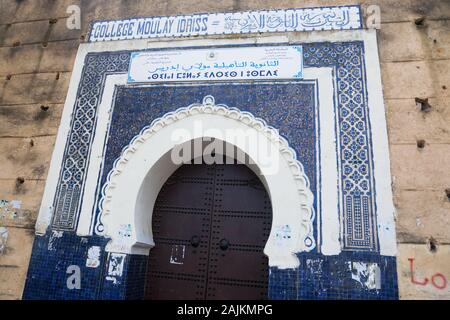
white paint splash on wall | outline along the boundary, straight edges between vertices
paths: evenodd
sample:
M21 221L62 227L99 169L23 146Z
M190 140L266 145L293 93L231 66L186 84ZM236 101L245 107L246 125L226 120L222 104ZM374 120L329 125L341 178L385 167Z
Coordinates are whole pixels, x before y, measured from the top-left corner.
M416 226L418 227L422 227L423 229L424 226L421 221L420 217L417 217L416 220Z
M123 272L123 268L126 255L125 254L115 253L110 253L110 258L108 270L108 276L122 276Z
M131 228L131 224L121 224L118 232L119 238L123 239L130 238L131 236L132 231Z
M171 252L170 261L168 261L172 264L177 264L181 265L184 263L185 251L185 245L172 245Z
M20 200L11 200L11 204L14 209L20 209L22 204L22 201Z
M8 231L6 227L0 227L0 255L1 255L5 252L8 235Z
M292 243L292 238L291 233L292 233L291 229L289 225L281 225L275 227L275 242L276 246L281 247L288 246Z
M108 281L112 281L114 285L115 284L119 284L120 283L117 278L117 277L121 277L123 273L123 270L126 254L116 253L110 253L109 260L108 273L106 277L107 282Z
M48 249L49 251L53 251L57 249L55 249L55 245L56 239L57 239L61 238L63 235L63 231L52 231L52 235L51 233L48 245Z
M319 258L317 259L307 259L306 262L306 266L311 272L311 273L320 275L322 272L323 259Z
M93 268L97 268L100 264L100 256L101 248L98 246L93 246L88 249L88 256L86 262L86 267Z
M352 279L358 282L363 286L370 290L377 289L381 289L381 272L379 267L377 263L352 262L350 260L347 264L352 274Z
M106 279L106 280L114 282L113 283L113 284L117 284L118 282L116 278L114 277L107 276Z
M0 202L0 219L5 219L3 218L10 219L15 219L19 216L22 216L20 210L22 206L22 201L20 200L11 200L1 199Z

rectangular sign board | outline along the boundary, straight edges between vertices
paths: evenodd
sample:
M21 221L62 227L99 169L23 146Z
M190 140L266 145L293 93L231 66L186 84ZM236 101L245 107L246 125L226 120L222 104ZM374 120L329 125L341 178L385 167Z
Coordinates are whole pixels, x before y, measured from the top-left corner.
M165 51L152 51L134 52L131 56L128 78L128 83L158 82L191 81L205 81L259 79L297 79L303 76L302 46L267 46L262 47L219 48Z
M225 13L210 13L174 16L148 17L106 21L96 21L91 25L89 42L120 40L143 39L169 37L182 37L212 35L255 33L303 31L338 30L358 29L362 28L361 10L359 4L349 6L342 6L310 8L266 10Z

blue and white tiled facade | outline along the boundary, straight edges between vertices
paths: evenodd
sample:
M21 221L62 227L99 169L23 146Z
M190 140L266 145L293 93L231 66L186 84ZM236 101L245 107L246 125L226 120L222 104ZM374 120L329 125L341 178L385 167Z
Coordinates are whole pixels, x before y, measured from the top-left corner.
M369 105L369 95L368 66L365 41L352 39L294 43L303 46L304 68L330 68L332 77L333 91L334 133L336 137L337 189L338 198L336 212L321 212L320 155L318 148L320 117L318 106L321 102L317 94L321 89L316 79L228 82L204 82L168 85L115 85L107 135L104 148L101 173L98 177L95 198L88 235L79 236L78 231L91 153L107 76L127 74L131 52L137 51L125 49L87 53L84 58L64 146L50 209L51 217L44 233L36 235L24 295L24 299L139 299L143 297L147 265L147 255L109 252L107 246L109 239L103 236L100 209L101 193L116 160L134 137L154 120L191 103L200 103L205 96L214 96L217 102L252 114L278 130L294 150L305 171L314 200L313 234L315 246L310 250L297 253L299 266L294 268L271 267L269 275L269 299L398 299L395 253L385 254L384 246L385 236L380 235L380 230L393 228L379 221L380 214L377 205L377 177L375 173L373 133ZM338 222L340 251L329 255L323 252L322 227L325 214L335 214ZM67 270L71 265L79 266L81 275L81 287L69 289L67 283L70 274ZM90 263L93 246L100 248L94 264ZM206 48L225 46L210 44Z

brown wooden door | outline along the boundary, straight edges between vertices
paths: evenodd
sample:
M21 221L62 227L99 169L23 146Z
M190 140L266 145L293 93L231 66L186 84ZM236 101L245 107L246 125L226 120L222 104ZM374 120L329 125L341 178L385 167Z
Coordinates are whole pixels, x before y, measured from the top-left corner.
M146 299L267 299L268 268L267 259L263 253L263 249L269 235L271 224L271 209L270 200L261 182L247 166L239 164L194 164L181 166L166 182L159 194L153 212L153 235L156 246L150 251L146 292Z

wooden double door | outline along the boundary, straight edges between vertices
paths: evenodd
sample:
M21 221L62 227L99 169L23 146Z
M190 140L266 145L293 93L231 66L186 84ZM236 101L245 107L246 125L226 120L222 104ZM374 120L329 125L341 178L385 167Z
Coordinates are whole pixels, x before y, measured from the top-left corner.
M269 196L258 177L247 166L240 164L184 164L167 181L158 195L153 212L152 223L155 246L150 252L148 264L146 291L146 299L266 299L268 288L268 260L262 251L268 238L271 226L272 214Z

